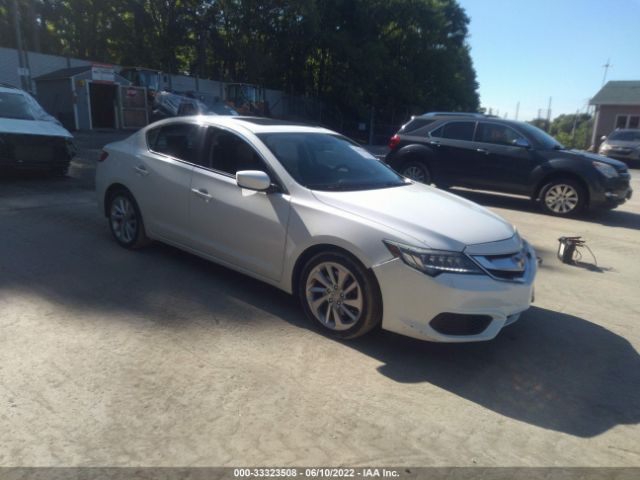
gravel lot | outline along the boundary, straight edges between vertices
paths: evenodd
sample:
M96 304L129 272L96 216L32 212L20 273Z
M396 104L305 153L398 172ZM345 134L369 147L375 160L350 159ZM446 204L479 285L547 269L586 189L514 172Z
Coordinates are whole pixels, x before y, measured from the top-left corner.
M460 190L461 194L494 210L514 223L544 259L536 285L536 305L492 342L470 345L446 345L425 343L382 332L348 343L330 340L310 327L294 300L278 290L169 247L156 244L141 252L124 251L111 240L105 220L97 211L92 191L93 166L98 149L85 142L68 178L2 178L0 186L0 466L199 466L246 465L571 466L640 466L640 328L640 261L640 171L634 171L635 198L618 210L597 212L575 221L541 215L527 200ZM597 257L598 266L564 266L554 257L560 235L583 235ZM583 261L594 263L587 252Z

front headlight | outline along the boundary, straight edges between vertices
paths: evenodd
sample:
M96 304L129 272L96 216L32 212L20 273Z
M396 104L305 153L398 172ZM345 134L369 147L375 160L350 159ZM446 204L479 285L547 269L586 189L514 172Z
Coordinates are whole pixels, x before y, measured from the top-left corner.
M614 167L605 163L596 161L593 161L592 163L594 167L600 171L605 177L610 178L614 178L618 176L618 172L616 171Z
M426 249L405 245L394 241L384 240L385 245L394 256L400 258L409 266L434 277L441 273L483 274L483 271L475 263L462 253L439 250Z
M602 174L606 177L609 178L614 178L618 176L618 174L617 170L610 165L600 162L593 162L593 166L597 168L600 172Z

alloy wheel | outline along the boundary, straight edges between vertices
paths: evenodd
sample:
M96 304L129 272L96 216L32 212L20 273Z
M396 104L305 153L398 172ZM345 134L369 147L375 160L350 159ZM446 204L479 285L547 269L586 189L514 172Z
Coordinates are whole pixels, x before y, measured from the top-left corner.
M119 241L125 244L130 244L135 240L138 228L138 221L135 208L130 199L124 196L119 195L112 200L110 214L111 227L114 234Z
M406 177L418 182L424 183L426 179L426 175L425 174L424 169L416 165L411 165L404 169L402 174Z
M306 300L310 310L316 319L327 328L336 331L342 331L351 328L359 321L362 314L364 305L362 287L353 273L343 265L333 262L324 262L319 264L309 273L306 283Z
M550 187L546 192L544 200L548 209L555 213L562 214L566 214L571 212L575 209L579 202L579 194L573 186L566 184L557 184Z

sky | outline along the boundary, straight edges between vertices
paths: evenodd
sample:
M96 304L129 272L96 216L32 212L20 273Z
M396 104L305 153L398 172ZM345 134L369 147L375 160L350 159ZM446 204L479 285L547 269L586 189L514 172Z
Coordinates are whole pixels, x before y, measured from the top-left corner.
M640 0L458 0L470 18L468 43L476 72L482 106L500 115L513 119L520 102L518 120L529 120L538 116L538 108L545 118L550 97L552 98L551 117L566 113L584 112L589 99L595 95L602 85L605 64L609 59L612 67L608 69L607 80L640 80Z

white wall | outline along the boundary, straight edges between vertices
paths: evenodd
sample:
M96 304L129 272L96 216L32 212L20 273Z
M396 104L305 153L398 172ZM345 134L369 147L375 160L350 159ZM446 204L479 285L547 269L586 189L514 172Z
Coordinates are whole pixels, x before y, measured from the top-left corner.
M90 65L92 62L85 60L45 54L33 52L27 52L31 76L32 78L61 69L86 65ZM17 50L8 48L0 47L0 82L5 82L20 87L20 78L18 74L18 68L19 64Z
M61 69L86 65L94 63L103 63L80 59L32 52L28 52L30 69L32 78ZM8 48L0 47L0 81L20 87L20 79L18 75L18 59L17 50ZM224 82L199 78L197 83L199 92L203 94L210 103L216 98L224 99ZM279 116L284 113L283 91L266 89L265 93L266 99L269 103L272 115ZM196 91L196 78L184 75L171 75L171 88L176 91ZM121 68L115 65L116 71ZM35 88L35 81L33 87Z

